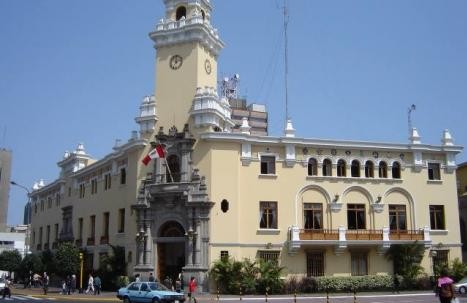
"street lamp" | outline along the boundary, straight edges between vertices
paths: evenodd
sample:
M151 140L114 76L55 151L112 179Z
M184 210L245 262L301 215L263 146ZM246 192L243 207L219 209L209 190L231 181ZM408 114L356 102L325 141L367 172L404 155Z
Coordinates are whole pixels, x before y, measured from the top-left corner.
M23 224L27 225L26 234L25 246L24 249L26 254L30 251L29 247L30 237L30 228L32 211L31 204L31 194L28 188L27 187L17 183L14 181L10 181L10 184L17 187L21 188L27 192L28 200L26 206L26 210L28 211L24 214L23 223Z
M30 224L31 222L31 211L30 194L31 194L29 190L26 186L21 185L14 181L10 181L10 184L18 187L21 188L27 192L28 199L27 206L27 213L24 217L23 222L23 224Z
M83 289L83 253L81 252L79 253L80 267L80 291L78 292L82 293Z

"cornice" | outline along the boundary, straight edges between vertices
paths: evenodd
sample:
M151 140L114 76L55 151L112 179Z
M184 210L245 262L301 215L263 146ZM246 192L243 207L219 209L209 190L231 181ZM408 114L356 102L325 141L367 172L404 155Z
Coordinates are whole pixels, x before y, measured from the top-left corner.
M254 144L261 145L269 145L274 144L278 145L293 144L300 146L312 146L318 148L335 148L364 149L388 151L388 150L405 152L409 151L442 152L460 153L464 148L461 146L439 146L423 144L406 144L364 141L337 140L329 139L303 138L295 138L265 136L255 136L239 133L222 133L208 132L200 134L200 138L207 141L223 141Z

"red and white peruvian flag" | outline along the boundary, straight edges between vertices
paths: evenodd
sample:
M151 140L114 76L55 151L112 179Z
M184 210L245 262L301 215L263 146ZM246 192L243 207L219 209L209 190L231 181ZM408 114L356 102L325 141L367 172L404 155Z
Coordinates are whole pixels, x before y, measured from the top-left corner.
M159 158L165 158L165 151L163 146L159 144L155 146L155 148L148 153L143 159L142 162L144 165L148 165L148 164L152 159Z

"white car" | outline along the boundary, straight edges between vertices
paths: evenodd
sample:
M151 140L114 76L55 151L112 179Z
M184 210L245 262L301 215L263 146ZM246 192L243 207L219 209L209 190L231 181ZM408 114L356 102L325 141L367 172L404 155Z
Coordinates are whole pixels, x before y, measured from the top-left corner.
M467 293L467 277L465 277L456 283L454 285L455 292L457 292L461 294L463 294Z
M3 293L5 286L6 282L4 278L0 278L0 294L3 295Z

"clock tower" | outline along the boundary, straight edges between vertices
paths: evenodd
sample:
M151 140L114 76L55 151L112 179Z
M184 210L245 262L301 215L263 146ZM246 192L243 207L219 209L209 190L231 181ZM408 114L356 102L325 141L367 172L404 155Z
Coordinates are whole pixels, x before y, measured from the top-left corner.
M230 119L230 109L227 101L219 98L217 94L217 58L224 44L219 37L217 30L211 24L211 16L212 8L210 0L163 0L166 11L165 17L159 21L154 31L149 34L150 38L154 41L154 46L157 52L156 57L156 73L155 94L158 116L157 128L163 127L164 132L175 126L179 132L188 124L191 130L197 129L199 131L229 130L233 124Z

